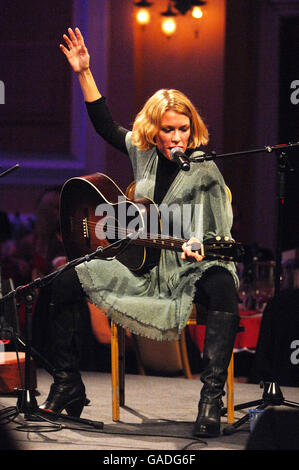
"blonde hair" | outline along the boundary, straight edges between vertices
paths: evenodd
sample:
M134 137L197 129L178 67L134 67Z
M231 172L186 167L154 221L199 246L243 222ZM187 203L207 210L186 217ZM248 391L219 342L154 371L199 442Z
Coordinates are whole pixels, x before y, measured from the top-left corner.
M188 146L188 148L195 148L208 143L209 137L208 131L202 119L189 99L180 91L173 89L162 89L153 94L146 102L142 109L137 115L134 122L132 130L132 143L137 146L140 150L148 150L155 145L155 138L159 130L164 113L169 110L172 110L187 116L190 120L191 131Z

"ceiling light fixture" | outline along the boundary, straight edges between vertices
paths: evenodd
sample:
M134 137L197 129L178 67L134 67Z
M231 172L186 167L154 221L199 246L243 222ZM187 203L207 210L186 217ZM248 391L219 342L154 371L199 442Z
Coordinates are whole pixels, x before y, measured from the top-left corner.
M191 16L196 20L200 20L203 15L202 7L206 4L206 1L198 0L168 0L168 5L166 11L159 14L164 17L161 27L164 34L169 38L174 34L177 28L177 25L175 17L179 15L184 15L190 11L191 11ZM144 28L150 21L150 16L149 7L151 7L153 3L146 0L141 0L133 3L135 6L140 7L136 15L136 18L139 24ZM197 30L195 36L198 37L198 32Z

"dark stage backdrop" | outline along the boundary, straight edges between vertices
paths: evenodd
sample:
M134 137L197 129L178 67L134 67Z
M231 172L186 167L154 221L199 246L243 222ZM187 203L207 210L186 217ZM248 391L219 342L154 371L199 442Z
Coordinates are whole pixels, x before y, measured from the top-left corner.
M299 38L299 17L281 18L280 41L280 98L279 121L279 131L280 143L299 142L299 92L295 92L299 87L299 51L297 46ZM299 203L299 147L295 150L289 151L288 154L290 163L294 170L292 173L287 169L286 176L286 203L284 212L283 231L283 249L286 250L299 247L299 217L298 213ZM297 83L296 88L291 88L291 84L296 81Z
M43 154L61 154L69 153L70 139L71 73L69 68L65 66L65 59L59 51L57 41L65 30L65 25L71 24L73 2L56 0L45 2L38 0L31 0L27 5L23 0L1 1L0 28L0 49L1 79L5 84L5 106L0 106L0 149L1 155L9 156L20 153L31 154L38 153L41 159Z

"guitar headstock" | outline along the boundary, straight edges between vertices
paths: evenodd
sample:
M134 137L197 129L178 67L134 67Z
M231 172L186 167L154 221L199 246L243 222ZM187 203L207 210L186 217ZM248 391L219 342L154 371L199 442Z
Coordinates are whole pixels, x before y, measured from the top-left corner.
M242 261L245 251L243 245L228 237L222 237L218 236L207 240L203 243L204 248L204 252L205 258L212 259L217 259L225 261Z

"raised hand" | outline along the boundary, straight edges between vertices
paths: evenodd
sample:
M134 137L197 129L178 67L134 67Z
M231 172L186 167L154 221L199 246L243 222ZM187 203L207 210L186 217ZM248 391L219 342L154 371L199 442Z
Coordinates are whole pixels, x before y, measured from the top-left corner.
M90 58L88 51L84 43L84 39L79 29L80 28L75 28L75 34L71 28L68 29L69 38L65 33L63 36L64 39L68 48L61 44L59 46L62 52L63 52L75 73L78 73L88 69L89 68Z

